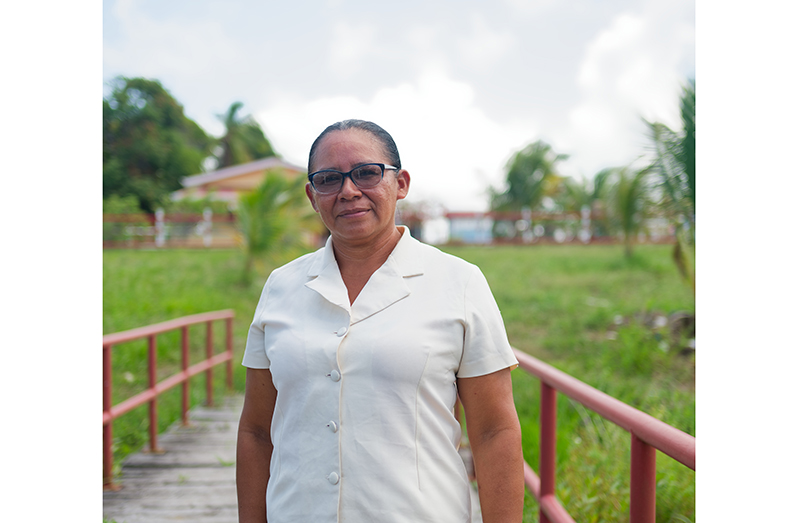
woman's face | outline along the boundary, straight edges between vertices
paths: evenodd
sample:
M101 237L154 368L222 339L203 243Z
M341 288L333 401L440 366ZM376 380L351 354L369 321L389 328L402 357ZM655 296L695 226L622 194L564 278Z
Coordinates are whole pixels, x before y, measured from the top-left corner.
M306 193L314 209L330 231L334 241L357 245L375 243L394 233L395 228L394 219L396 202L407 195L410 179L406 170L395 171L386 170L382 181L374 187L366 189L357 188L350 178L346 178L339 192L331 194L320 194L315 192L310 184L306 184ZM390 163L381 143L368 132L357 129L350 129L342 131L334 131L325 136L318 145L311 170L330 169L347 172L359 165L370 163Z

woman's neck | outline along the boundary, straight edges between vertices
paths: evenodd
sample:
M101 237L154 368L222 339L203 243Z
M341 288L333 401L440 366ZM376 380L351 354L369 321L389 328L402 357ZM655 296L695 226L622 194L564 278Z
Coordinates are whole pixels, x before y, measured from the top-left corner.
M343 242L336 243L333 238L333 249L340 272L349 294L350 304L353 303L373 273L383 265L398 243L403 233L402 229L394 227L391 234L387 235L376 242L360 245L354 245Z

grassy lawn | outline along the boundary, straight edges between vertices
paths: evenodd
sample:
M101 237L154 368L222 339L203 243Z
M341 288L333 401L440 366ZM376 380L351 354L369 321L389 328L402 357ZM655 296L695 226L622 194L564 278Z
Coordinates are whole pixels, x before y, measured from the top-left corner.
M621 246L563 246L509 247L461 247L444 249L480 266L489 281L503 316L511 343L517 348L539 358L598 389L695 436L694 355L679 353L683 343L674 343L665 329L647 325L654 317L680 311L695 311L692 291L678 277L668 246L640 246L631 260L624 259ZM628 521L630 435L562 395L558 401L557 496L576 521ZM657 456L657 522L681 522L694 520L695 473L664 455ZM525 460L537 471L539 460L539 382L520 369L513 372L516 404L522 424ZM537 521L537 508L533 497L528 494L524 521Z
M694 311L693 293L679 278L670 256L670 246L639 246L631 260L624 259L621 246L510 246L502 247L447 247L443 249L482 267L501 309L512 344L585 382L694 436L695 432L694 355L680 353L687 339L675 340L653 318L679 311ZM242 254L237 251L200 250L141 251L123 250L104 252L104 333L110 333L195 313L234 308L235 388L242 392L245 372L240 365L247 330L264 281L274 264L261 266L251 284L241 283ZM628 521L629 434L560 395L558 407L558 497L577 522ZM666 457L659 455L657 473L657 522L682 522L694 520L694 472ZM519 369L513 372L516 401L523 430L525 459L537 470L539 382ZM146 387L146 343L124 344L114 349L115 403ZM114 421L115 453L117 461L146 442L147 426L146 405ZM176 334L158 337L160 376L168 375L179 366L179 342ZM179 417L179 387L159 399L161 431ZM204 329L190 330L191 346L196 362L204 349ZM204 378L197 376L192 381L193 405L204 400ZM537 506L528 495L524 521L537 521ZM220 350L224 335L223 323L216 323L215 336ZM217 395L224 392L221 366L215 376Z

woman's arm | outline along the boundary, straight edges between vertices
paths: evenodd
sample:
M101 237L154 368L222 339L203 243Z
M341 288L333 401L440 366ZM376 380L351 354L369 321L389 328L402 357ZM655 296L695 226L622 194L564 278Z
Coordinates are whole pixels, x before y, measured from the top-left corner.
M487 375L470 378L461 378L457 380L458 391L465 413L468 436L473 456L483 523L514 523L522 521L524 496L523 461L520 426L513 400L510 367Z
M270 431L277 393L272 381L272 377L269 369L256 369L248 368L246 377L245 400L239 424L237 445L236 474L239 519L239 523L266 523L266 489L269 479L269 470L273 447L270 435Z

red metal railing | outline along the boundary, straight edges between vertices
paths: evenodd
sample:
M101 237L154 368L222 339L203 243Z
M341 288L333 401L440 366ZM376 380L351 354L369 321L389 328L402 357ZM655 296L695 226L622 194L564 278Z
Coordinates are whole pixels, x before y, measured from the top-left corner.
M149 403L149 452L161 452L157 444L157 396L177 385L182 383L182 421L184 425L188 424L189 396L189 378L202 372L206 373L206 401L208 405L213 405L213 367L227 361L227 386L232 389L232 359L233 355L232 332L232 322L235 314L231 309L188 316L127 331L110 334L103 336L103 480L105 490L118 488L113 482L112 423L114 419L145 403ZM147 337L148 343L148 389L112 407L112 377L111 350L114 345ZM157 383L156 336L177 329L181 329L182 370ZM193 365L189 366L188 326L206 323L206 359ZM226 348L224 352L214 355L213 344L213 321L224 320L226 324Z
M631 433L630 512L630 523L655 523L656 509L656 449L662 452L695 471L695 438L592 387L519 350L513 349L521 367L541 380L541 408L540 477L524 462L524 473L525 483L540 504L540 523L573 523L574 521L555 497L556 447L556 418L557 390Z

